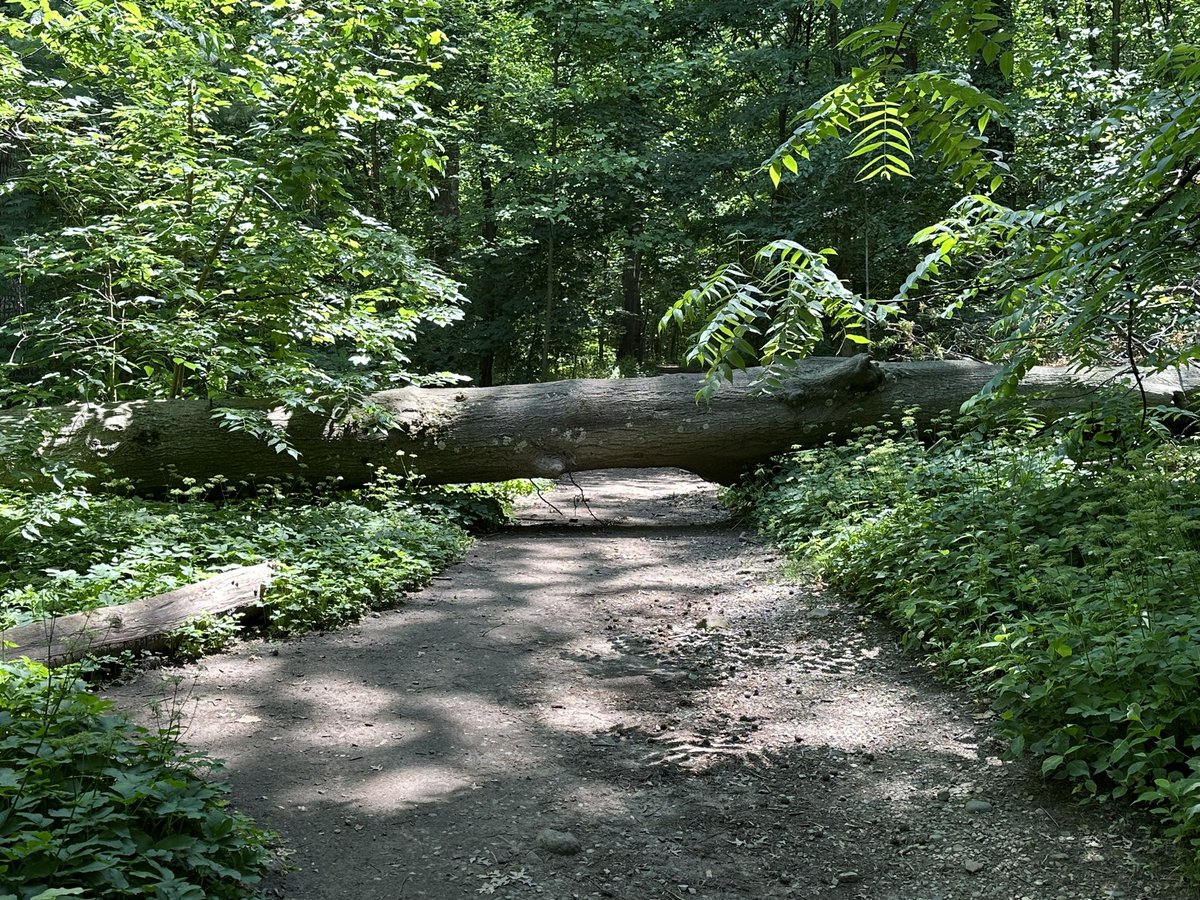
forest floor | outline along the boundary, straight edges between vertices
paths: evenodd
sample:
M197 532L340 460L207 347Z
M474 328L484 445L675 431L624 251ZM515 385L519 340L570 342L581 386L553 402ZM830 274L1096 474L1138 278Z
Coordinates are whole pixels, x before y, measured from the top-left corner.
M524 502L513 527L478 541L468 556L401 607L340 631L277 644L250 642L193 666L144 674L108 693L143 722L153 723L152 700L185 713L185 742L225 760L236 806L280 833L291 870L268 883L269 895L299 900L447 898L759 898L844 898L848 900L1093 900L1196 897L1172 879L1171 863L1134 824L1117 822L1115 808L1078 806L1036 778L1030 764L1002 762L988 710L897 649L897 636L858 607L783 577L780 554L728 519L712 486L674 470L590 473L546 496Z

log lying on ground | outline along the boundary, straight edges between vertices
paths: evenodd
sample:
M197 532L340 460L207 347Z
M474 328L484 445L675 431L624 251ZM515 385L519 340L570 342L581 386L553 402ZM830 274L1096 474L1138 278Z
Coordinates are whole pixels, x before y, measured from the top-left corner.
M238 568L171 592L134 602L50 619L0 632L0 658L11 659L27 656L52 666L80 660L87 656L134 650L162 650L171 632L201 615L222 615L240 611L257 603L272 577L271 563Z
M486 482L525 477L556 477L565 473L602 468L676 466L715 481L730 481L746 468L788 449L848 439L856 428L892 416L900 409L920 407L923 422L956 410L998 374L996 367L972 361L877 363L862 356L849 359L804 360L780 393L767 396L750 387L744 375L721 389L709 405L696 404L697 375L685 374L618 380L581 380L484 388L403 389L376 394L370 399L393 415L399 425L382 434L353 421L244 402L152 401L57 408L60 420L42 448L44 455L65 457L84 470L129 480L137 491L152 492L177 486L182 476L204 481L218 475L233 481L289 476L315 480L337 476L346 487L369 481L377 467L418 472L430 483ZM1097 387L1114 381L1112 371L1073 375L1064 369L1037 369L1022 384L1022 391L1045 395L1040 405L1047 418L1094 402ZM261 439L223 429L214 417L224 408L262 410L300 455L298 460L274 451ZM1200 394L1200 372L1194 369L1146 382L1149 404L1183 406ZM0 440L19 432L29 413L17 410L0 413Z

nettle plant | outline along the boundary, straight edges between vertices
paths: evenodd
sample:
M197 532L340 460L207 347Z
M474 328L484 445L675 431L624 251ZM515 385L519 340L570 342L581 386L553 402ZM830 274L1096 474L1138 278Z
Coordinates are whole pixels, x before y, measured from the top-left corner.
M199 0L47 4L22 0L0 13L0 151L16 174L1 186L0 276L21 282L28 295L25 312L3 325L0 401L32 403L68 400L109 401L150 397L268 396L295 407L329 404L347 407L373 390L413 379L405 352L422 322L446 323L459 317L457 285L418 256L386 218L402 199L429 196L428 174L440 168L440 151L416 92L427 83L441 36L425 19L431 0L212 3ZM229 425L251 429L261 425L243 417Z

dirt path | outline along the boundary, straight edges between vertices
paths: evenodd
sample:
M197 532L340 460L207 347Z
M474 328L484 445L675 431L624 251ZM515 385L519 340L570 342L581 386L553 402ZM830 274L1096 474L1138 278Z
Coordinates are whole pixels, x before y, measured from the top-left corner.
M569 484L549 496L563 515L540 503L525 507L517 527L480 541L469 556L402 608L343 631L273 646L256 643L177 671L191 718L185 740L227 760L237 805L282 833L296 870L272 882L273 894L298 900L444 898L867 898L871 900L1099 900L1193 896L1171 881L1165 864L1133 829L1112 824L1105 810L1075 808L1017 767L997 760L986 712L897 653L894 637L850 605L783 580L777 553L725 520L712 487L679 472L655 470L579 477L595 520ZM146 721L148 702L174 690L157 672L109 693Z

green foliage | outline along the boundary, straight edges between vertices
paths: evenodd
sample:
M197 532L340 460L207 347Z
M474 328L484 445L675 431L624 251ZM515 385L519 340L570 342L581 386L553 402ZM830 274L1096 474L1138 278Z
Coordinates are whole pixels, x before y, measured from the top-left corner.
M945 171L953 181L970 189L986 179L992 191L1000 186L1003 176L995 170L1006 167L1000 159L986 152L987 141L981 136L991 119L1006 114L1004 106L960 77L938 72L923 72L906 76L889 87L868 79L865 73L828 94L802 114L795 133L767 163L768 174L777 187L784 169L799 174L799 160L809 160L814 149L824 142L850 135L853 142L847 159L866 159L855 176L860 180L912 176L915 141L933 151L940 171Z
M1200 168L1200 47L1180 44L1162 55L1091 130L1090 140L1103 149L1104 158L1086 185L1048 204L1017 210L978 195L965 198L947 219L918 233L914 241L932 248L901 291L904 297L928 280L936 297L952 309L981 297L997 297L1000 315L994 327L998 350L1008 362L1005 378L996 388L1008 388L1036 362L1062 357L1087 366L1121 361L1132 373L1162 371L1200 358L1200 255L1196 251L1196 223L1200 210L1200 195L1195 182ZM964 263L974 276L962 291L942 290L935 279Z
M178 720L173 718L155 732L129 724L113 712L111 703L94 696L71 673L50 673L36 662L0 662L0 842L0 880L12 900L73 896L117 898L145 896L198 900L255 896L254 886L270 866L269 835L227 806L227 787L209 777L219 766L202 754L185 750L178 742Z
M840 48L859 57L862 63L847 79L799 114L793 135L777 149L767 166L772 182L778 186L784 169L799 173L798 160L808 160L817 145L849 135L853 143L847 158L865 160L857 174L858 179L911 177L916 142L952 180L969 190L987 180L993 192L998 186L1008 165L989 149L984 134L991 120L1006 117L1007 107L960 75L931 69L911 71L905 61L918 55L921 18L931 14L919 3L903 9L895 2L885 3L878 20L853 32L841 41ZM1007 79L1013 76L1014 58L1007 34L991 0L980 0L969 5L950 0L934 7L930 25L964 50L967 60L978 56L988 65L996 64Z
M1168 444L1100 464L1073 460L1022 435L989 443L971 439L926 446L906 431L869 429L851 446L795 453L784 459L779 470L736 495L757 524L836 588L877 608L895 622L909 646L922 649L991 696L1015 751L1040 755L1045 775L1069 779L1079 793L1100 799L1129 798L1148 804L1164 821L1169 835L1186 843L1195 869L1200 872L1200 615L1194 589L1200 581L1200 446Z
M869 295L865 265L890 289L912 261L905 245L914 228L943 213L947 205L925 167L889 191L854 182L853 169L819 151L810 175L821 183L775 192L753 173L787 135L796 112L827 91L844 54L834 48L847 23L860 19L829 4L771 0L751 5L718 0L679 4L650 0L518 3L507 0L447 3L445 28L456 50L439 79L443 91L428 100L447 123L443 138L457 167L425 228L440 260L451 260L472 300L462 329L431 336L419 358L500 381L589 376L642 370L660 360L680 361L686 351L674 331L655 339L652 326L679 297L682 286L695 284L732 256L744 272L754 269L753 250L780 236L814 249L836 245L843 255L830 266L856 293Z
M912 244L927 251L892 300L910 316L951 335L950 317L968 311L971 351L1003 361L1006 370L983 394L1007 394L1034 364L1120 365L1135 377L1189 363L1200 355L1200 255L1196 248L1200 167L1200 62L1193 5L1176 13L1087 6L1067 13L1034 5L950 0L907 5L889 1L867 11L868 20L840 42L839 49L855 61L846 77L800 112L793 131L766 163L771 180L779 189L789 171L802 188L819 183L820 151L833 147L859 166L859 180L913 178L922 159L966 195L937 223L917 231ZM981 319L992 325L989 339L979 340ZM712 364L709 380L722 373Z
M228 567L274 560L280 570L264 601L270 629L280 633L335 626L358 618L367 610L391 606L464 550L468 539L458 521L484 528L504 518L504 489L413 492L403 481L382 479L376 485L354 493L313 496L277 489L246 500L157 502L108 496L85 496L84 507L76 496L0 491L0 540L4 541L7 564L0 571L0 627L42 617L126 602L185 586ZM229 634L227 623L200 623L178 638L183 651L196 654ZM212 494L212 486L193 490L195 494ZM30 530L31 520L39 523L35 535Z
M324 628L356 620L367 610L391 607L464 551L468 539L463 531L447 520L429 519L402 503L376 509L348 501L326 507L312 506L276 511L288 519L266 527L283 567L281 576L268 593L265 601L273 630L287 632Z
M733 263L722 266L699 287L687 292L663 317L659 330L674 326L685 327L699 319L702 328L689 339L692 346L686 360L700 364L706 372L699 396L712 397L721 379L732 380L733 372L758 363L766 367L760 381L767 385L776 385L787 363L807 355L831 326L851 342L864 344L869 341L863 334L873 322L883 321L890 309L853 294L827 266L833 250L814 252L794 242L780 240L758 251L757 260L770 268L759 278L754 278Z
M374 508L385 507L399 501L409 505L417 513L433 521L449 521L473 533L495 531L509 520L513 512L512 501L514 497L528 495L535 492L534 482L524 480L476 484L449 485L423 488L419 480L387 471L378 471L371 485L363 491L364 501Z
M833 248L800 266L792 265L791 285L782 293L770 282L761 289L736 263L725 265L670 311L677 325L687 324L683 312L707 319L707 325L691 335L689 358L706 367L705 394L735 369L759 363L769 366L766 384L774 383L788 362L821 347L827 352L848 341L865 345L886 337L887 329L869 327L901 310L899 304L872 301L872 266L883 251L891 258L876 279L891 293L900 270L912 263L899 248L906 223L918 223L923 210L938 209L947 190L999 189L1010 165L986 134L999 132L1010 117L1008 106L972 81L971 66L995 69L1003 82L1012 79L1016 68L1009 30L991 0L964 5L950 0L933 5L887 2L864 11L869 19L836 43L836 83L802 108L764 166L776 191L776 207L795 214L825 207L820 228L809 226L823 246L858 245L862 258L835 265ZM859 189L852 200L838 178L822 174L829 167L841 173L843 162L855 166L854 182L918 181L911 191ZM782 246L797 245L791 239L770 242L757 256L771 258ZM777 219L774 232L794 233L806 225ZM901 227L884 232L878 223L896 215ZM759 333L784 337L779 343L746 337ZM840 19L829 9L830 35L836 34ZM858 227L839 227L833 222L849 217ZM911 305L903 309L910 315L920 311ZM783 181L789 171L795 187ZM779 299L764 303L763 294ZM830 156L842 150L842 161Z
M0 80L9 88L0 107L0 155L14 162L15 173L0 186L5 224L0 230L0 275L23 285L29 296L25 311L3 325L0 402L36 403L172 396L268 396L300 409L326 402L345 408L378 388L413 379L406 352L422 322L446 323L458 317L456 284L420 258L399 233L371 213L371 196L358 198L360 168L373 167L372 191L428 194L427 175L440 166L440 153L415 93L427 80L426 56L434 38L424 21L428 0L392 0L368 5L342 0L314 5L153 0L142 5L84 0L62 7L25 0L0 13Z
M183 661L193 661L226 649L238 635L241 627L241 616L237 614L229 615L219 615L203 614L192 619L177 628L171 633L168 646L172 656Z

